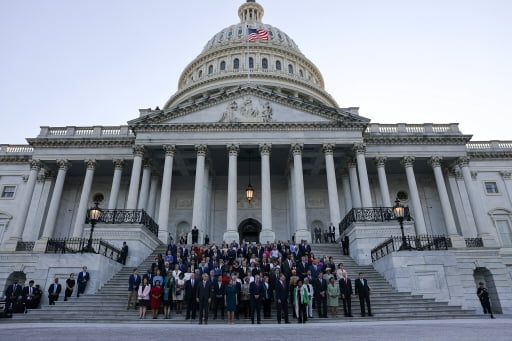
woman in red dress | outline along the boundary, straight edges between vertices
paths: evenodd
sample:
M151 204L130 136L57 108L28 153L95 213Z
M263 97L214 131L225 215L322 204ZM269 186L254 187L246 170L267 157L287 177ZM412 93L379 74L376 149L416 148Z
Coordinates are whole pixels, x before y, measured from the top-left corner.
M158 312L161 305L162 299L163 290L160 284L160 283L159 279L155 282L155 286L151 288L150 303L151 308L153 312L153 319L157 319L158 317Z

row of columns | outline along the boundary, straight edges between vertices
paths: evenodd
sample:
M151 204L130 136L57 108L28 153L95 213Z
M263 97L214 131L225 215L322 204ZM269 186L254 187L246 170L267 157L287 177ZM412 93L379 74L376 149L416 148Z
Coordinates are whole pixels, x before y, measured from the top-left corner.
M151 163L143 160L144 146L137 144L134 148L134 155L126 208L135 209L155 210L155 200L147 200L156 197L159 177L151 172ZM353 149L357 157L348 159L348 175L341 176L346 211L353 207L371 207L372 203L365 158L365 145L356 143ZM307 224L302 159L303 144L291 144L290 149L292 163L290 167L292 201L297 240L310 238ZM274 240L275 234L272 227L270 165L271 144L260 144L259 149L261 158L262 228L262 238L264 242ZM229 157L227 212L227 224L224 236L226 241L238 239L237 224L237 160L240 149L236 143L227 146ZM176 149L176 145L164 145L165 161L161 188L159 214L159 239L167 241L173 164ZM204 211L206 198L203 194L206 180L206 157L208 149L206 145L196 145L197 159L196 168L192 225L198 227L203 234L205 216ZM464 183L478 236L491 234L483 214L479 214L480 206L478 191L472 183L468 156L457 159ZM441 167L442 157L432 156L428 162L432 168L438 192L445 225L450 236L458 236L455 221ZM71 164L66 160L57 160L59 167L42 235L46 239L53 236L66 174ZM327 179L330 219L334 223L341 221L334 158L334 144L323 144ZM420 198L413 168L415 160L411 155L401 158L401 164L404 166L415 218L416 234L427 234ZM97 164L96 160L85 160L87 167L73 230L73 238L82 236L84 223L94 175ZM33 160L20 212L20 218L12 229L11 238L20 239L23 232L35 185L41 165L39 161ZM375 159L383 207L391 207L385 168L386 157L379 157ZM119 194L124 160L114 160L114 173L108 209L116 209Z

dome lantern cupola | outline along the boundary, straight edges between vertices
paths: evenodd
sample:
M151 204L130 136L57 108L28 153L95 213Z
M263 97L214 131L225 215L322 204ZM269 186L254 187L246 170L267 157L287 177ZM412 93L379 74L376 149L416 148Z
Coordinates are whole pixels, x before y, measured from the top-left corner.
M264 11L263 7L254 0L246 0L248 1L239 7L238 14L242 23L261 23L263 15L264 15Z

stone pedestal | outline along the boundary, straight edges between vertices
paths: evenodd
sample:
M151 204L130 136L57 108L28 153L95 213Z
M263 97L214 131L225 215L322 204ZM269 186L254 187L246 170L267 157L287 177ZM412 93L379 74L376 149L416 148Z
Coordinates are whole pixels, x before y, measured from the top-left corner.
M452 244L452 248L457 249L467 248L466 247L465 239L462 236L458 235L449 235L449 237L451 240Z
M16 237L11 237L5 242L2 248L3 251L7 251L14 252L16 249L18 241L22 240L21 239Z
M223 241L224 241L229 244L234 241L237 241L235 242L239 243L239 233L236 231L225 231L223 235Z
M46 250L47 243L49 238L47 237L42 237L42 238L35 242L35 244L33 250L34 253L44 253Z
M484 247L495 248L499 247L498 243L494 236L488 233L481 233L483 234L479 234L478 237L482 238L483 243Z
M259 239L261 244L265 245L266 244L268 243L269 244L275 241L275 233L271 230L264 230L262 231L261 231Z
M311 235L310 231L306 230L299 230L295 232L295 241L298 245L299 244L301 240L305 240L309 243L313 242L312 241L311 239ZM260 239L261 241L261 236Z

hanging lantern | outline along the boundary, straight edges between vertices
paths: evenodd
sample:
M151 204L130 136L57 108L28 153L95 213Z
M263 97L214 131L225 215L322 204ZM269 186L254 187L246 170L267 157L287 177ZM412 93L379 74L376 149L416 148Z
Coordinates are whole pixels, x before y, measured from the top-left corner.
M250 203L254 196L254 188L249 184L245 191L246 198Z

